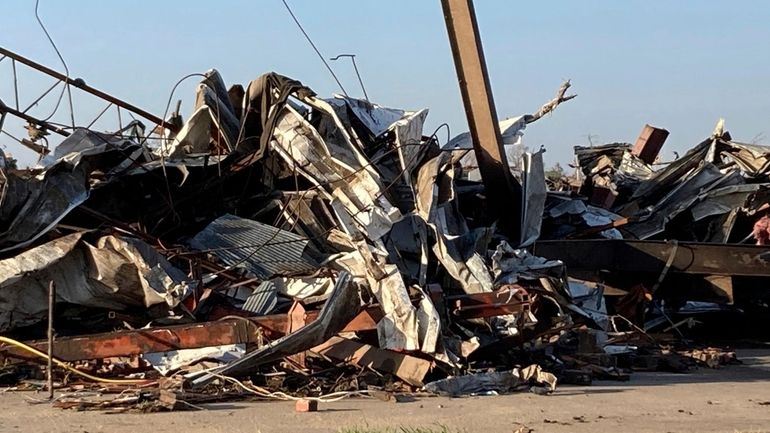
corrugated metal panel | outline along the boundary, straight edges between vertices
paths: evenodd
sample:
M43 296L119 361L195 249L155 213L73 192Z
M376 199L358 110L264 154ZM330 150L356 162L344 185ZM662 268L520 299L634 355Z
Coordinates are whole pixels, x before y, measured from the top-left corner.
M242 310L254 313L258 315L266 315L273 311L276 308L278 301L277 293L278 289L273 281L265 281L258 286L246 300L241 308Z
M319 265L303 254L308 241L299 235L262 223L228 214L216 219L192 239L191 246L196 249L209 251L229 266L242 267L257 277L267 279L277 275L312 273Z

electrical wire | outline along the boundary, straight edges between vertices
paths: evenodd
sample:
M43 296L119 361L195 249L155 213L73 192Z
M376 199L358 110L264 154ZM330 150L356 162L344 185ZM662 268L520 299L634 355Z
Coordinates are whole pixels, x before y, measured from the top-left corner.
M326 59L321 53L301 24L297 18L288 4L286 0L282 0L282 2L289 13L307 40L315 51L330 73L336 82L339 86L345 96L349 96L344 87L330 66Z
M359 391L341 391L315 397L297 397L281 392L271 392L263 388L254 386L248 386L235 378L211 372L209 372L210 375L234 384L246 391L260 397L288 401L308 400L325 403L336 402L354 396L370 396L369 391L365 390Z
M356 55L354 54L340 54L328 60L335 61L342 57L346 57L351 59L352 64L360 85L366 101L370 103L370 100L367 93L356 63L355 59Z
M97 377L73 368L66 363L56 358L51 357L52 362L58 366L77 375L93 381L101 383L120 384L148 384L154 382L152 380L136 379L109 379ZM26 344L7 337L0 336L0 342L14 346L41 358L48 360L50 356Z
M53 117L58 110L65 91L67 91L72 127L75 128L74 111L70 86L68 82L70 76L68 67L63 57L39 16L39 4L40 0L36 0L35 7L35 16L37 21L63 65L65 70L65 76L67 79L60 95L54 108L54 111L42 121L47 121L52 117Z

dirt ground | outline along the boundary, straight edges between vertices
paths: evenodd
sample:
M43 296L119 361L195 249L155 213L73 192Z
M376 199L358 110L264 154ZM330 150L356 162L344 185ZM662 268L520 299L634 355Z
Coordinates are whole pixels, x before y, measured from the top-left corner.
M33 394L8 392L0 394L0 432L94 432L215 433L245 432L254 433L336 432L341 429L357 427L379 428L421 427L437 429L444 425L449 431L511 433L524 426L536 432L729 432L770 432L770 350L746 350L737 352L744 365L731 366L718 370L700 369L690 374L634 373L630 382L598 382L589 387L561 386L554 395L545 396L523 393L510 395L451 399L432 397L406 403L392 403L366 399L350 399L322 405L317 413L295 413L291 402L242 402L206 405L206 411L148 414L129 414L111 415L95 412L64 411L44 404L31 406L25 400Z

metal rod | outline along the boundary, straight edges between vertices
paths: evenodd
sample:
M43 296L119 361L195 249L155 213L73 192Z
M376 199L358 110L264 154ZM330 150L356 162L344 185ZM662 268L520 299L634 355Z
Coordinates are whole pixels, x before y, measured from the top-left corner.
M342 57L347 57L351 59L355 73L356 73L357 77L365 98L367 102L370 102L369 98L367 93L356 63L355 59L356 55L354 54L341 54L329 60L335 61Z
M67 94L69 107L70 111L71 123L72 128L74 129L76 124L75 121L74 109L72 99L71 89L69 83L65 84Z
M0 46L0 54L5 55L34 69L65 82L65 84L71 85L100 98L113 103L154 123L163 127L170 129L177 133L180 127L168 123L159 117L129 103L119 99L102 91L89 86L81 79L73 79L67 76L15 53Z
M53 326L54 318L55 292L55 283L50 280L48 295L48 324L47 335L48 343L47 352L48 356L47 371L47 385L49 393L49 400L53 400L54 396L53 364L54 342L54 330Z
M33 107L41 100L46 96L61 83L61 81L57 81L48 89L27 107L23 110L20 110L24 113L26 113ZM18 108L18 103L17 105L17 110Z
M15 106L18 111L19 108L19 100L18 87L17 78L16 63L14 59L12 58L11 62L13 71L14 84L15 102Z
M354 55L351 59L353 64L354 69L363 92L366 100L369 102L369 98L364 85L356 63L355 57Z
M86 129L90 129L102 116L113 104L112 103L108 103L108 104L99 114L86 128Z
M48 122L36 118L19 111L7 106L0 99L0 113L7 113L24 120L28 122L39 126L44 127L49 130L65 137L69 136L70 133Z

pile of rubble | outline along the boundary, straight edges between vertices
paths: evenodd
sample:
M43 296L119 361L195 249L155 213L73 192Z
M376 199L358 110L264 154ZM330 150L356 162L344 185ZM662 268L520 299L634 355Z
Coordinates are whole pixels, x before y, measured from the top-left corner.
M647 330L675 330L684 325L694 325L696 317L705 317L713 313L729 313L720 320L748 311L761 320L748 327L756 328L767 320L769 295L765 288L770 272L767 253L770 174L770 147L734 141L720 120L710 137L671 161L659 162L659 153L668 135L668 131L646 125L635 144L616 143L592 147L575 146L576 175L557 180L560 190L549 192L544 212L540 239L534 247L535 252L547 258L563 260L571 276L603 285L610 312L620 314ZM745 328L734 321L735 330ZM729 338L742 337L738 331Z
M680 218L698 240L728 239L737 217L755 214L763 205L765 155L755 146L738 145L720 134L659 171L621 145L577 150L590 204L571 193L546 192L541 152L528 154L515 144L525 125L543 116L521 116L500 123L515 174L521 180L526 198L521 241L509 239L485 218L484 186L474 174L474 161L467 133L440 145L437 134L425 135L423 127L428 111L399 110L344 96L322 99L300 82L271 72L243 86L226 86L218 71L210 70L198 85L193 114L185 121L178 111L151 131L137 121L108 134L76 127L32 169L18 169L11 158L0 158L0 356L5 362L0 381L20 388L40 386L40 360L51 359L56 368L56 387L74 392L56 401L60 407L146 410L195 408L197 403L234 398L307 398L323 401L359 394L379 396L418 391L454 395L530 389L541 394L553 391L557 383L589 383L594 378L626 379L631 369L682 368L690 359L643 331L644 306L651 288L634 290L567 269L560 259L574 254L535 240L581 237L622 239L621 227L642 240L668 231ZM608 310L604 294L613 287L624 296ZM611 191L599 204L594 200L600 187ZM46 341L47 322L56 330L56 338ZM31 131L46 132L45 122L36 122ZM116 398L91 398L93 390Z

